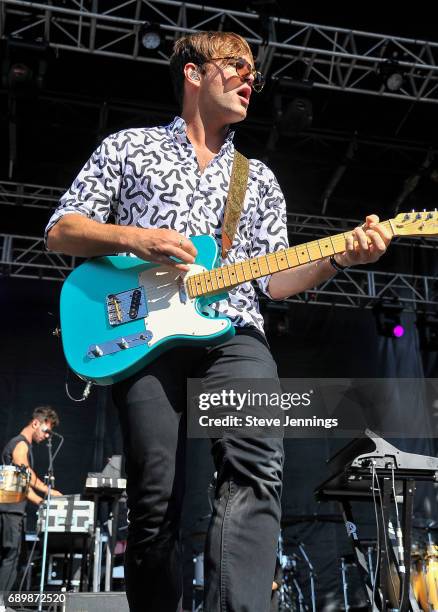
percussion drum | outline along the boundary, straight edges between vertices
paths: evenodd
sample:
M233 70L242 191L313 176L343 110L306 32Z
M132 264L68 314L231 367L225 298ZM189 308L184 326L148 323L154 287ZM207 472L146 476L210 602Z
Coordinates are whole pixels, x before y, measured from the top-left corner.
M427 547L427 551L423 559L420 558L414 561L413 582L413 586L414 594L421 608L424 612L428 612L438 610L438 547L430 543Z
M14 465L0 465L0 503L17 503L25 501L30 481L30 471L24 466L19 467Z

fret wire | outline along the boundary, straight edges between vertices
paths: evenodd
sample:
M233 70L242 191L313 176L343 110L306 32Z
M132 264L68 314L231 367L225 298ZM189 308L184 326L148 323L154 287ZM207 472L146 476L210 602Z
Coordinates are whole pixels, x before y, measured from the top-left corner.
M192 275L189 279L188 285L189 287L189 292L191 293L191 297L196 297L196 286L194 282L193 276Z
M200 278L200 274L196 274L193 278L194 278L194 282L196 287L196 293L198 296L203 294L202 284Z
M231 284L236 284L237 280L238 282L237 273L235 268L235 264L232 264L228 267L230 267L230 274L234 274L235 280L231 282L233 283ZM231 276L230 277L231 279Z
M232 285L229 274L228 269L229 266L225 266L224 265L223 270L224 286L228 286Z
M240 282L245 282L245 275L242 267L242 263L240 262L236 262L235 267L237 280ZM239 279L239 275L241 279L242 277L242 280Z
M309 258L309 262L313 261L312 260L309 250L309 244L311 243L305 243L304 245L307 251L307 254Z
M336 248L334 244L332 236L329 236L333 251L336 253Z
M218 289L223 289L224 287L223 272L222 268L215 268L216 281L218 286Z
M215 268L210 271L210 276L213 290L215 291L218 289L218 285L216 271L217 269Z
M290 263L289 258L290 257L292 257L290 253L293 250L289 247L285 252L286 252L286 258L289 268L289 269L293 267L293 264Z
M201 287L202 291L201 295L203 295L207 293L207 285L205 281L205 273L201 273L199 276L199 280Z

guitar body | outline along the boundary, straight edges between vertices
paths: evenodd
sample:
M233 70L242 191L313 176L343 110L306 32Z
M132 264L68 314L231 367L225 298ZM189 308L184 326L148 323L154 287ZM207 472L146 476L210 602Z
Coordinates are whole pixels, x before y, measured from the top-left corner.
M216 242L209 236L198 236L190 238L198 251L197 259L188 272L183 272L170 266L162 266L131 257L121 256L107 256L89 260L74 270L65 281L61 295L60 309L63 349L70 368L80 377L100 385L107 385L121 380L137 372L163 352L177 346L186 345L208 345L218 343L234 335L234 329L229 318L207 310L208 304L225 298L227 294L192 299L186 294L182 278L211 269L217 264L218 252Z

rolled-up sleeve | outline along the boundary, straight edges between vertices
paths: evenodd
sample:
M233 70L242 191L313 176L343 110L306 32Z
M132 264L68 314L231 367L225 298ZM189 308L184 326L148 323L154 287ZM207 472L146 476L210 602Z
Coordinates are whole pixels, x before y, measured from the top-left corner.
M102 223L106 222L111 211L115 210L119 199L122 171L122 155L118 146L117 135L112 135L107 137L95 151L79 173L68 190L60 199L58 206L52 215L45 229L44 239L47 247L47 235L51 228L64 216L68 214L79 214Z
M252 255L254 257L266 255L289 247L287 228L287 219L285 199L277 180L272 171L263 164L262 169L263 174L262 189L259 206L256 214L253 232ZM261 291L270 298L268 287L271 275L263 277L256 280Z

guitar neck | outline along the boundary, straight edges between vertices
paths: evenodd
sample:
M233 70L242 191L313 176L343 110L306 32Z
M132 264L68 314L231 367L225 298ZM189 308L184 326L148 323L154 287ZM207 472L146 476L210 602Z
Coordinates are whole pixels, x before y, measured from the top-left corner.
M187 285L190 297L201 297L228 290L243 283L247 282L281 271L294 268L307 263L318 261L335 254L344 252L346 248L346 239L353 234L349 231L332 236L326 237L285 249L269 254L252 258L245 261L226 265L188 277ZM391 220L380 223L393 235L395 234Z

